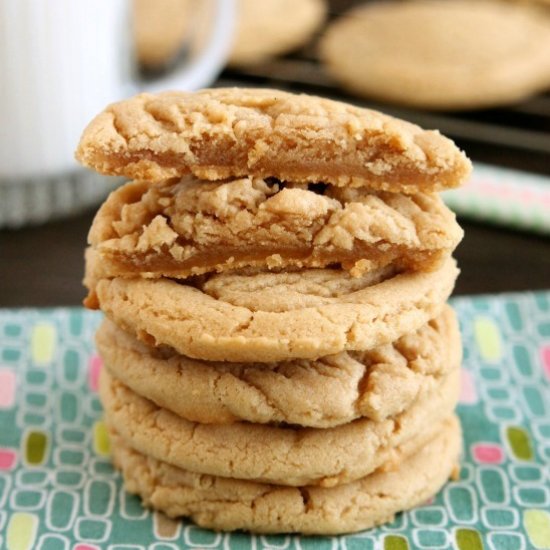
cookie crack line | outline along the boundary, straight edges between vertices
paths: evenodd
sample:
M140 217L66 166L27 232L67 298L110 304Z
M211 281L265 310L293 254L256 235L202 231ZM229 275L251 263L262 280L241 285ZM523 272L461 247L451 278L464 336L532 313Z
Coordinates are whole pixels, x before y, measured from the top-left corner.
M122 139L125 145L128 146L129 144L129 138L126 136L122 127L114 114L112 114L112 123L118 137L122 138Z
M204 360L242 362L274 362L294 358L313 359L347 350L366 350L395 340L404 334L416 330L444 309L444 302L452 290L458 271L453 260L448 260L438 271L427 273L406 273L355 293L353 302L346 298L327 305L278 311L252 311L248 308L211 297L194 288L163 279L101 279L96 286L99 305L109 318L126 330L149 343L168 345L183 355ZM268 306L276 298L280 301L281 295L268 299ZM238 326L248 327L239 331Z
M296 486L308 484L334 486L366 475L392 458L396 447L417 444L437 431L438 425L426 427L425 422L435 410L443 418L451 414L458 397L458 370L442 381L441 385L417 400L411 407L394 418L379 422L362 419L331 429L277 427L245 423L226 425L206 425L187 421L134 393L120 382L103 372L100 381L100 395L108 418L113 427L131 445L145 453L178 466L201 473L260 480L267 482ZM304 464L309 466L304 472Z
M426 131L416 126L373 111L321 98L271 90L227 88L187 93L169 92L157 95L143 94L110 106L93 120L84 132L76 153L81 163L102 173L152 181L193 173L201 179L214 180L247 175L302 182L320 181L339 186L364 187L412 194L458 186L468 177L471 167L467 158L452 142L435 131Z
M191 421L223 424L243 420L262 423L275 422L316 427L328 427L338 425L362 416L382 420L407 407L422 388L431 388L460 364L460 343L456 317L447 306L435 325L441 328L437 331L428 323L416 333L406 335L396 342L370 351L330 356L317 361L296 360L278 364L216 363L194 360L167 350L161 353L138 342L109 321L104 321L97 334L97 346L107 369L135 392ZM416 364L428 362L427 371ZM390 379L397 381L389 386Z
M190 472L141 454L115 433L113 451L117 467L121 470L129 490L140 495L147 504L163 511L172 517L189 516L202 527L227 530L244 529L259 533L298 532L313 534L340 534L364 529L390 520L395 513L421 503L436 492L451 475L457 461L461 446L460 427L454 415L443 423L440 432L424 444L404 452L391 471L379 470L354 482L331 488L313 487L290 487L266 484L253 481L223 478Z

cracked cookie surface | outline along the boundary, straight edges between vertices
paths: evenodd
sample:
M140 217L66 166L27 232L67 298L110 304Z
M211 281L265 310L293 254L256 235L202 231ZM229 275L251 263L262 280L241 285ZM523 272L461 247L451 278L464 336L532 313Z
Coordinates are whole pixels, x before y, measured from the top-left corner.
M168 92L156 95L144 94L110 105L90 123L83 133L76 155L81 163L103 174L122 175L139 180L158 181L191 173L204 181L249 176L305 183L320 182L347 187L360 187L406 193L431 192L460 185L469 175L471 164L465 155L449 140L436 131L426 131L417 126L377 112L322 98L264 89L222 88L193 92Z
M448 305L439 317L430 321L416 332L404 336L394 343L363 352L346 352L321 358L317 361L297 360L280 363L235 363L198 361L180 355L166 347L157 349L144 345L106 319L96 335L97 347L109 372L136 393L188 420L203 423L231 423L241 420L259 423L283 423L320 428L332 427L363 417L379 421L396 415L407 409L420 396L432 392L451 371L460 368L461 347L456 316Z
M319 269L279 272L225 273L199 277L193 284L166 279L99 279L94 285L98 305L107 316L122 328L151 345L168 345L183 355L194 358L217 361L272 362L295 358L312 359L344 351L363 351L394 341L405 334L416 330L439 314L452 290L458 273L454 260L448 259L437 271L395 274L390 266L354 278L342 270Z
M431 270L455 249L463 234L453 214L436 194L405 195L381 192L375 193L362 189L344 189L331 186L271 182L256 178L245 178L222 182L205 182L188 175L180 180L172 180L153 185L146 182L131 182L113 192L97 213L89 234L89 243L101 261L103 274L110 276L184 277L214 271L219 272L249 266L277 268L293 267L321 267L337 264L357 273L392 263L404 269Z
M188 421L134 393L103 369L100 380L100 397L105 410L105 421L117 431L125 441L138 451L194 472L294 486L307 485L321 485L327 487L349 482L369 474L377 468L393 461L398 447L417 446L433 437L436 427L432 419L443 419L452 413L458 399L460 372L456 369L429 393L421 396L405 411L393 418L380 421L361 419L333 428L321 429L288 426L280 427L242 422L231 424L202 424Z
M135 451L116 434L112 434L114 463L121 470L127 491L140 495L145 505L162 511L171 517L188 516L201 527L219 530L245 530L260 533L300 532L306 534L332 535L363 530L392 520L397 512L420 505L433 496L456 470L461 446L460 425L455 415L442 422L435 437L412 453L397 454L394 468L379 470L354 482L331 488L313 487L286 487L198 474L178 468Z

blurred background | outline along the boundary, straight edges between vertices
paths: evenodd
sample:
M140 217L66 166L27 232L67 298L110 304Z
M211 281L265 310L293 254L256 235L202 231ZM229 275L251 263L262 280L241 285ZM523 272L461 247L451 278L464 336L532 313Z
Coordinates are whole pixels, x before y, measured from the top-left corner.
M0 131L0 303L1 307L79 305L84 294L81 283L86 234L99 203L120 180L101 177L78 168L71 155L84 125L108 103L142 90L191 89L207 86L269 87L324 96L379 110L429 128L435 128L456 141L475 163L474 177L464 189L446 193L445 200L458 214L467 235L456 253L463 271L456 290L461 294L550 288L550 1L476 0L235 0L98 0L93 3L53 0L43 7L31 0L0 0Z

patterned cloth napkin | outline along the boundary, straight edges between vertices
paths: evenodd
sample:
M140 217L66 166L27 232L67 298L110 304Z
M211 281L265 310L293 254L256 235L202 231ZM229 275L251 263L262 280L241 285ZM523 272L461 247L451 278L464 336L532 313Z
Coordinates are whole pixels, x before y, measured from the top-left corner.
M503 226L514 229L525 230L545 235L550 235L550 177L493 166L480 163L474 163L474 169L469 182L462 188L445 192L442 195L447 205L460 216L471 219Z
M513 550L550 548L550 292L455 298L453 302L460 318L464 341L464 375L459 410L465 434L465 448L460 480L448 483L435 499L408 513L400 514L392 524L350 536L332 537L268 536L215 533L144 510L137 498L126 494L109 461L109 444L96 391L101 362L94 350L93 334L100 320L99 314L78 309L0 310L0 549L19 550L140 550L163 550L185 548L244 549L319 549L404 550L411 548L475 550Z

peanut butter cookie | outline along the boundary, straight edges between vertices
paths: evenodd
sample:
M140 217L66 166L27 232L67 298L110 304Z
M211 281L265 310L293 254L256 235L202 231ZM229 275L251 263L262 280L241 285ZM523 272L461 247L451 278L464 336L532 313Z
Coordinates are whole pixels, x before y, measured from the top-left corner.
M448 259L437 271L396 274L391 266L354 277L338 269L310 269L281 272L224 273L199 277L192 281L180 282L168 279L92 278L93 290L90 305L98 305L108 317L125 330L151 345L168 345L187 357L217 361L272 362L295 358L312 359L344 351L361 351L392 342L405 334L416 330L439 314L452 290L458 273L454 260Z
M437 0L413 0L406 2L373 2L352 11L330 27L321 42L320 52L328 70L343 86L360 95L397 103L431 109L468 109L504 105L515 102L550 87L550 16L528 6L489 0L454 0L448 3Z
M229 59L230 65L247 65L261 62L272 57L289 52L305 44L324 21L327 9L325 0L237 0L237 17L235 33L235 39Z
M186 34L193 32L193 2L189 0L133 0L133 32L137 58L141 64L149 68L161 67L173 61L184 46Z
M236 0L234 40L229 57L229 63L233 65L250 65L286 53L305 44L324 21L327 9L325 0ZM186 36L195 29L196 24L193 11L193 3L189 0L134 0L134 34L138 59L140 63L149 68L162 67L174 60L184 45Z
M278 486L199 474L181 469L135 451L116 434L112 434L114 463L121 470L127 491L140 495L146 505L162 511L171 517L188 516L201 527L228 531L240 529L260 533L300 532L306 534L333 535L363 530L392 520L397 512L422 504L436 493L456 469L461 446L460 426L456 417L452 416L438 423L439 431L434 438L411 453L398 452L393 467L382 468L357 481L331 488Z
M180 180L171 180L154 185L143 182L132 182L114 191L96 214L89 236L89 242L99 256L104 276L135 276L183 278L213 271L218 272L252 266L269 268L343 266L356 274L392 263L399 268L417 270L433 270L455 249L463 234L452 213L435 194L406 195L383 192L370 192L364 189L345 189L329 186L282 183L247 177L224 182L205 182L188 175Z
M460 185L470 173L470 162L454 143L436 131L426 131L417 126L377 112L322 98L273 90L229 88L206 90L193 93L169 92L156 95L144 94L110 105L90 123L84 132L77 150L77 158L85 165L103 174L122 175L140 180L158 181L191 173L202 180L216 180L234 177L274 178L297 183L323 183L346 187L361 187L407 193L430 192Z
M451 414L457 402L459 390L459 371L455 369L431 393L421 396L405 411L393 418L380 421L361 419L333 428L321 429L297 427L280 427L242 422L231 424L202 424L188 421L134 393L103 369L100 381L100 395L105 411L105 420L130 445L138 451L179 467L199 473L294 486L309 485L334 486L361 478L393 460L398 447L413 443L417 446L430 440L438 431L436 419L443 419Z
M155 349L144 345L106 319L96 335L98 349L109 372L136 393L190 421L220 424L245 420L257 423L283 423L320 428L334 427L362 417L380 421L403 412L420 396L433 392L445 376L460 366L461 346L456 318L451 308L447 306L441 315L413 333L405 335L395 342L364 352L345 352L314 361L296 360L279 363L235 363L198 361L180 355L167 347Z

